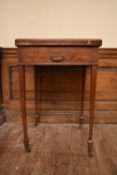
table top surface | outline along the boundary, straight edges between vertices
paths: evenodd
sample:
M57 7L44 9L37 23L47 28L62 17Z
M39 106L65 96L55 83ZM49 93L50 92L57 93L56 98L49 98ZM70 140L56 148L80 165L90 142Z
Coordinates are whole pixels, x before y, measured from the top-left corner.
M90 47L100 47L102 44L102 40L100 39L16 39L15 41L15 45L19 47L37 46L75 46Z

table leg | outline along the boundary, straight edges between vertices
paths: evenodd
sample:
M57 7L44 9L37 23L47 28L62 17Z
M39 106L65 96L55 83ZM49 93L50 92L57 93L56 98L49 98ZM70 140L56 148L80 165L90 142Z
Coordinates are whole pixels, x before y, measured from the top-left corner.
M88 152L89 156L92 156L92 148L93 142L92 138L93 130L94 114L95 110L95 101L96 87L97 73L97 66L95 65L93 66L91 66L91 82L90 97L90 109L89 124L89 131L88 146Z
M34 77L35 81L35 113L36 111L35 118L35 125L36 127L39 122L39 116L40 118L39 113L39 71L38 66L35 66L34 70L34 74L35 78Z
M21 106L22 118L23 124L24 138L24 145L27 152L30 152L31 151L29 145L29 139L27 131L27 124L26 109L26 99L25 95L26 97L25 92L25 66L19 66L19 71L20 85L20 92Z
M79 121L79 126L81 129L84 119L83 113L84 111L84 99L85 91L85 87L86 73L86 66L82 66L81 69L81 111Z

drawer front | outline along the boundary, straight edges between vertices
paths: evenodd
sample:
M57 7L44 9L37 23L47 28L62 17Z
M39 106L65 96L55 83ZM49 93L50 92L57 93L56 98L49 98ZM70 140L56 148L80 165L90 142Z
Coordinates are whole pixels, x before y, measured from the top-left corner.
M70 47L21 47L23 48L19 48L19 63L27 64L31 64L48 65L62 65L67 64L65 65L70 65L91 64L96 64L97 62L97 58L96 49L94 48L88 48Z

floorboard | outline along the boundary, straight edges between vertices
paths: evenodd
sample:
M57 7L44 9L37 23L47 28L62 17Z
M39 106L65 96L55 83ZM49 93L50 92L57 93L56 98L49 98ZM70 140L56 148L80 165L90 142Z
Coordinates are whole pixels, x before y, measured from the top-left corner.
M0 128L0 175L116 175L117 173L117 124L106 124L94 125L94 134L93 157L89 159L87 152L88 125L85 124L80 131L78 124L39 124L36 128L33 124L29 124L28 128L30 139L30 143L32 151L31 153L25 153L22 140L23 139L22 134L22 127L21 123L11 122L5 122Z

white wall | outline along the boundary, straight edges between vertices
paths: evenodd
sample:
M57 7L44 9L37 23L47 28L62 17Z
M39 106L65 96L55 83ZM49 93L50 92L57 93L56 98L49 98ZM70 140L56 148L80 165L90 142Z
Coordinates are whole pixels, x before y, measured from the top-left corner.
M6 47L10 47L14 46L14 42L15 38L103 38L103 47L117 47L117 0L0 0L0 46Z

